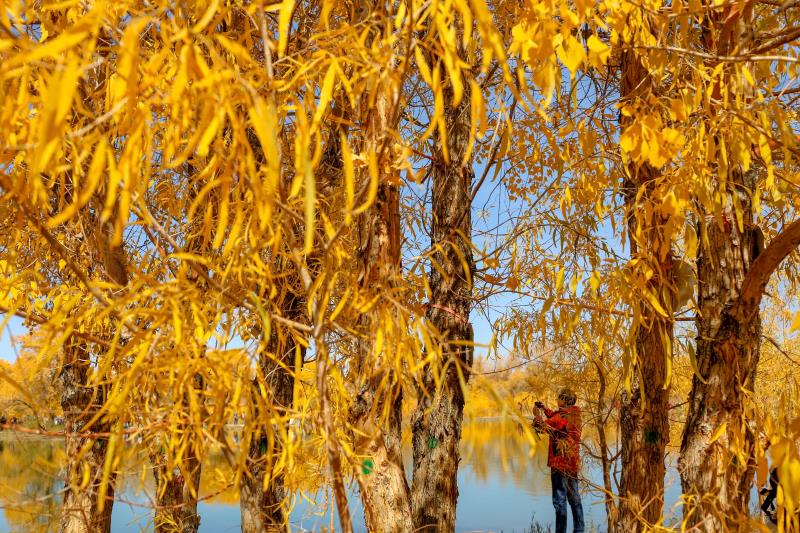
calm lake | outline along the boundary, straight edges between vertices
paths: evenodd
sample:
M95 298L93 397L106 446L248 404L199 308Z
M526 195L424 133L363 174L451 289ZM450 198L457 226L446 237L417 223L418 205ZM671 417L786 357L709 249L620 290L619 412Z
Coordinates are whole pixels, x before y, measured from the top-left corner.
M463 532L526 532L533 520L547 526L554 522L549 474L546 464L546 445L541 444L533 448L515 434L503 433L490 422L474 422L465 426L459 480L457 530ZM64 457L62 440L32 437L6 432L0 440L0 496L3 512L0 516L0 531L33 533L56 531L60 500L57 494L62 485ZM138 473L130 472L123 476L113 511L113 533L135 533L152 530L149 494L153 493L152 480L145 468ZM240 531L240 514L235 490L227 490L199 504L201 518L200 531L204 533L231 532ZM291 531L318 531L331 525L329 494L319 493L295 503L291 516ZM590 485L603 485L598 465L585 459L583 473L585 478L583 500L587 524L593 524L596 531L605 531L605 513L602 494ZM215 493L215 486L224 486L226 471L216 463L204 467L201 496ZM667 478L667 510L675 517L681 512L675 505L680 492L678 477L671 468ZM358 530L364 531L364 523L357 492L353 485L350 496L350 508Z

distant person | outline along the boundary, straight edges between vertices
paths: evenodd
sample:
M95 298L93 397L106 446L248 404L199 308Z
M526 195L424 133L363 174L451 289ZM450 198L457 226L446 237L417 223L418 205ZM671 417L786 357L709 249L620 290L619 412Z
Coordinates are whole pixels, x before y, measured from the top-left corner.
M567 387L558 392L558 410L550 410L539 400L535 404L534 428L541 432L545 432L549 435L548 456L548 466L551 470L552 498L556 516L555 533L566 533L567 525L567 501L571 509L573 520L573 533L584 533L584 518L578 483L580 467L581 421L580 408L576 405L576 394ZM540 415L544 412L544 418Z
M776 501L779 483L777 468L773 468L769 476L768 485L759 492L765 497L760 508L773 524L777 524L777 510Z

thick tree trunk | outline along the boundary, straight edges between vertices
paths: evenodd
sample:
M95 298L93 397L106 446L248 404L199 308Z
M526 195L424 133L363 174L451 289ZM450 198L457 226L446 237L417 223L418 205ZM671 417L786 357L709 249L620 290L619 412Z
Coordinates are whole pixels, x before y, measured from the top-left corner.
M633 382L630 395L624 398L620 418L622 441L621 461L622 466L618 512L617 532L645 531L648 524L655 524L662 517L665 469L664 456L669 437L669 390L666 373L667 365L672 357L673 319L673 261L669 237L663 235L662 228L666 220L653 205L653 216L648 216L642 203L650 202L656 190L659 171L647 164L638 165L632 162L628 167L628 177L625 182L626 206L633 272L665 312L666 317L642 298L634 334L634 351L632 361ZM631 102L644 98L653 90L649 73L632 51L622 53L621 97ZM623 116L621 126L626 127L632 118Z
M105 495L101 501L103 490L103 470L108 449L108 434L111 428L109 421L104 418L91 422L106 400L106 386L93 386L89 384L92 367L90 347L72 335L64 347L64 359L59 375L62 387L61 404L65 419L67 470L63 507L59 530L62 533L102 533L110 531L111 517L113 507L116 472L112 468L104 486ZM90 264L102 267L101 275L108 281L123 287L128 284L127 259L122 246L110 246L111 224L102 224L92 219L85 227L92 229L87 235L89 252L93 255Z
M718 213L708 215L697 224L700 236L697 254L698 286L698 304L696 352L699 375L694 375L689 401L689 410L682 439L679 466L683 491L690 498L684 508L686 526L702 532L721 531L750 531L748 505L755 470L754 457L755 436L748 423L747 398L753 391L759 357L761 326L759 307L764 288L775 268L797 246L796 223L786 228L762 254L763 234L753 223L752 196L757 179L756 171L743 172L741 168L732 168L709 188L725 199ZM752 10L729 9L710 14L703 22L702 41L704 48L713 54L725 55L747 49L752 40ZM709 113L716 114L715 103L722 100L725 77L719 77L712 88ZM731 65L725 65L721 71L733 79L742 74ZM742 78L737 86L750 87ZM709 61L708 68L716 68L718 63Z
M151 459L156 487L156 506L154 520L154 528L156 533L197 533L201 521L197 509L202 465L192 446L188 446L180 459L180 465L170 468L166 453L163 449L151 455ZM192 386L198 391L202 402L202 393L203 383L201 377L197 375ZM188 397L184 397L183 408L187 408L190 403ZM188 427L184 426L182 431L191 431Z
M190 445L181 453L180 466L169 471L169 463L163 450L152 455L154 477L156 481L156 498L155 529L156 533L197 533L200 522L200 517L197 511L202 465L194 446ZM199 214L187 223L185 251L200 255L208 252L208 243L204 241L202 229L203 222ZM188 410L192 402L189 396L194 395L199 406L205 409L204 380L199 373L194 376L191 384L192 390L183 392L183 397L178 399L178 406ZM186 283L194 289L196 298L201 301L208 293L204 274L190 267L186 273ZM203 317L195 317L192 305L183 305L184 320L191 325L198 319L202 321ZM189 185L188 197L192 202L200 190L206 183L204 179ZM186 179L196 180L197 172L193 163L186 163ZM206 355L206 346L201 344L190 347L197 351L193 355L202 360ZM180 428L183 432L189 432L193 429L186 425ZM217 202L217 193L210 194L211 202Z
M107 433L110 429L108 423L99 420L91 426L86 426L102 404L103 395L101 390L87 386L90 363L89 347L72 337L64 349L65 360L60 372L62 390L61 403L65 419L67 472L62 513L59 531L63 533L106 533L110 531L116 473L112 471L107 483L102 512L99 508L99 502L103 468L108 446L108 437L91 435L95 433Z
M744 281L760 248L756 242L758 231L752 227L753 218L749 192L743 192L738 198L743 224L741 232L730 201L721 219L710 218L700 223L701 236L697 259L698 277L697 356L699 375L694 375L689 402L689 410L682 441L679 467L684 493L692 498L686 508L686 519L699 531L737 531L746 526L747 509L753 474L754 436L746 422L745 404L747 392L752 392L759 355L761 323L756 305L754 314L747 316L740 314L738 303ZM732 190L750 191L753 184L739 176L736 183L729 183L728 198L732 200Z
M199 491L201 468L200 463L196 457L188 455L182 459L182 471L174 471L167 475L166 458L162 452L151 458L155 466L153 470L157 489L154 529L156 533L196 533L199 527L199 516L197 512L197 498ZM188 474L188 481L184 476L184 472Z
M268 398L264 400L265 404L256 403L251 419L246 420L246 424L254 426L252 430L244 432L252 435L248 448L247 470L241 480L240 493L240 507L243 533L257 533L267 531L285 531L288 519L283 471L275 470L275 465L282 452L285 440L288 436L288 417L293 405L296 358L298 346L291 333L277 328L259 355L260 374L253 383L255 394L260 394L258 380L263 379ZM284 296L283 308L286 317L293 320L304 319L302 301L291 292ZM282 419L284 423L274 424L270 429L263 425L272 417ZM305 349L301 348L301 365Z
M459 374L465 383L469 378L473 353L473 330L469 320L472 303L472 277L475 269L471 245L471 188L474 175L470 158L464 159L469 140L471 122L469 84L465 84L463 99L454 107L451 87L444 88L444 122L446 126L449 159L445 157L439 136L432 163L432 238L433 260L438 266L430 270L430 300L427 316L430 323L439 333L440 347L441 382L437 388L431 368L426 369L418 395L418 404L412 418L413 471L412 506L416 531L445 533L454 531L458 491L456 478L460 456L459 450L464 402L464 392Z
M389 533L411 532L413 528L410 493L403 466L401 447L402 390L399 386L379 389L381 383L396 383L393 379L386 380L386 371L394 367L390 361L381 361L383 354L373 352L375 331L381 327L378 321L397 315L389 309L385 315L375 312L362 315L359 325L363 338L359 342L358 377L362 380L350 416L356 435L355 449L358 454L366 456L363 469L357 475L368 531ZM399 176L380 176L375 205L366 212L361 221L361 242L358 255L361 291L371 294L392 290L400 273L400 251ZM385 134L391 130L391 105L395 95L388 93L388 87L379 87L374 105L365 102L365 152L377 154L379 170L390 167L390 147ZM370 369L378 369L374 374Z

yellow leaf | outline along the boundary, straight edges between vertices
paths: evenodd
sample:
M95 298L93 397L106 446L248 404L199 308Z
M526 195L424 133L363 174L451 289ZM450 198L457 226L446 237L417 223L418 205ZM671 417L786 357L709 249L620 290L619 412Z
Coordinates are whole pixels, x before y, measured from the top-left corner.
M589 53L589 60L593 67L600 70L606 63L611 51L610 47L595 35L591 35L587 41L587 46Z
M394 23L395 30L399 30L402 25L406 15L406 2L401 2L398 8L397 12L395 16Z
M561 292L563 286L565 274L565 269L562 267L558 272L556 280L555 293L557 293Z
M193 33L197 34L203 31L207 25L211 22L216 12L219 5L219 0L212 0L209 4L207 9L201 19L193 26L192 31Z
M574 36L569 34L556 49L558 57L570 72L573 77L577 71L586 59L586 54L582 45Z
M138 89L137 76L137 69L139 61L139 49L140 33L149 21L149 18L138 18L131 22L126 29L122 39L119 56L114 73L109 84L109 100L107 104L108 110L127 95L131 100L128 105L132 105Z
M82 42L89 34L85 31L77 31L73 33L65 32L41 45L34 47L30 53L26 54L21 54L14 56L4 64L4 68L11 68L22 64L34 62L49 57L58 57L63 55L64 51Z
M708 445L710 445L715 442L725 433L727 426L727 421L721 424L715 431L710 439L708 443Z
M283 58L287 45L291 19L294 10L295 0L285 0L280 4L279 13L279 22L278 29L279 33L278 52L278 56Z
M643 289L643 294L655 311L663 317L667 317L668 316L658 299L650 290Z
M216 113L209 122L198 143L197 148L197 154L202 157L208 156L209 147L215 136L219 127L222 118L220 113Z
M313 249L314 243L316 200L315 179L312 167L311 162L308 158L308 153L306 150L304 163L305 199L305 241L304 250L306 254L310 253Z
M415 56L418 68L421 75L423 79L429 86L433 86L433 80L430 69L424 57L419 44L415 48Z
M55 216L48 221L48 227L53 228L64 222L75 215L81 207L85 205L97 189L102 174L105 169L105 164L107 145L102 137L100 141L97 145L92 162L88 170L86 182L80 188L76 190L77 196L76 200Z
M686 248L686 257L695 257L697 252L698 240L697 236L693 228L689 224L685 228L684 236L684 240Z
M266 190L267 198L272 198L277 188L280 176L280 158L278 142L278 119L276 106L271 98L265 102L260 98L256 98L249 112L252 124L264 154L267 171Z
M369 177L370 179L368 188L367 197L363 204L353 211L354 214L359 214L367 210L373 203L377 193L379 178L377 164L377 157L374 151L370 151L367 155L368 161Z
M345 224L349 225L352 219L352 214L354 203L354 188L355 178L353 164L353 155L345 134L342 132L340 136L340 143L341 145L345 187Z
M327 70L320 92L319 100L314 115L312 125L312 130L317 128L326 110L331 99L337 70L338 66L335 60L333 60Z
M790 332L793 332L799 329L800 329L800 313L796 313L791 324L790 328Z
M244 63L253 63L253 61L249 51L239 43L228 38L221 34L217 34L213 37L223 46L223 48L240 61Z
M600 285L600 275L597 271L593 271L589 280L590 286L592 290L593 293L597 293L596 292Z

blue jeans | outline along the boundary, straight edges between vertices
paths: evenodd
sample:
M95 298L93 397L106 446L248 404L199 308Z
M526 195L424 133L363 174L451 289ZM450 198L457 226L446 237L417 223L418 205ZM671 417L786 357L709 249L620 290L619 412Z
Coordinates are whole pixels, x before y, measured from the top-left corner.
M552 498L556 516L556 522L555 533L566 533L567 525L567 501L571 508L573 520L573 529L574 533L584 533L584 519L582 506L580 497L577 477L552 469L551 474Z

